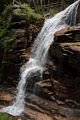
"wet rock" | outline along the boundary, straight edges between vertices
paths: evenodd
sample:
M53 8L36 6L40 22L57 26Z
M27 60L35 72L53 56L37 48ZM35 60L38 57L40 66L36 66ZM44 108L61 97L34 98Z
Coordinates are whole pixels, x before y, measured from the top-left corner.
M40 81L41 78L39 77L41 76L40 71L33 70L30 75L29 78L25 78L27 79L27 84L26 82L27 86L26 90L30 92L33 92L33 89L36 83L36 82Z
M35 85L34 90L33 90L36 95L49 100L52 100L52 97L53 93L50 80L42 80L42 81L35 83Z

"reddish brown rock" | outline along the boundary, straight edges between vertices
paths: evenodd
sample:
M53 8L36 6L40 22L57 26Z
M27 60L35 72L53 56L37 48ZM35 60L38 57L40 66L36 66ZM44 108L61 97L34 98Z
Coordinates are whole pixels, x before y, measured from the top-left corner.
M64 100L65 100L65 98L67 98L75 100L79 102L80 102L80 89L79 91L80 85L80 25L78 24L77 26L67 27L65 29L58 31L60 32L55 33L55 41L51 46L49 54L50 54L49 61L51 61L53 65L50 64L50 62L48 62L49 67L49 71L50 75L52 78L54 86L53 87L55 91L56 95L56 98ZM66 87L66 91L63 89L61 90L60 86L64 87L65 89ZM55 83L54 79L55 80L57 81L56 85L55 87ZM58 85L57 83L59 83L59 87ZM64 99L62 98L64 97Z

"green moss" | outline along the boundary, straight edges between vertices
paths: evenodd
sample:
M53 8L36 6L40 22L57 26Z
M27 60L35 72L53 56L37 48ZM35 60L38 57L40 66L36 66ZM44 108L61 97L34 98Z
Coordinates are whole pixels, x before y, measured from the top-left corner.
M10 118L9 115L4 113L0 113L0 120L12 120L11 116Z
M2 13L2 14L6 20L7 17L8 21L11 21L13 14L13 6L10 4L6 6Z
M37 20L44 18L43 17L41 14L35 13L36 12L27 5L29 4L24 4L26 3L22 4L18 7L18 8L14 10L14 15L19 17L20 16L26 16L26 20L30 22L31 22L31 21L36 19Z
M11 30L9 29L10 23L11 22L5 19L5 18L0 16L0 52L4 52L5 48L6 49L8 53L10 46L11 48L11 44L13 40L12 35L13 37L14 31L12 28Z
M8 66L10 63L11 62L7 59L7 55L11 52L13 51L14 47L14 39L15 35L14 37L15 31L12 29L10 29L10 25L11 23L8 19L4 19L6 18L2 15L0 17L0 79L4 78L2 77L5 76L6 72L4 72L4 71L6 67L4 66Z

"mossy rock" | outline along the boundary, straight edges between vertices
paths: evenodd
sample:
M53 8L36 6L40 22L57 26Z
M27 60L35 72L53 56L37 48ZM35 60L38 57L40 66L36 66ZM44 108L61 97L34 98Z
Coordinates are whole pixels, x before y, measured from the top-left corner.
M37 13L31 8L30 7L28 4L24 3L19 5L17 6L19 7L13 8L15 7L11 4L7 5L4 10L3 9L2 15L10 21L15 21L18 20L16 21L23 20L28 20L26 21L30 22L34 20L40 20L44 17L39 13Z
M29 5L25 3L23 4L22 4L17 8L13 10L13 14L15 18L18 17L18 19L24 19L30 22L33 20L38 20L43 18L44 17L40 14L39 13L35 13L35 11L28 6Z

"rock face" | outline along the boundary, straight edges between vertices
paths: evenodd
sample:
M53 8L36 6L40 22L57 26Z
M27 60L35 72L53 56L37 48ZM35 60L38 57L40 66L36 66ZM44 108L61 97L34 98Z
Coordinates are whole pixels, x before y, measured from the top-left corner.
M62 30L56 33L55 36L55 43L52 44L54 45L52 45L50 50L52 51L51 54L52 56L58 58L60 60L60 64L63 64L63 68L65 69L71 70L69 69L73 69L71 71L72 73L72 71L78 74L80 70L80 66L79 68L80 62L80 25L72 27L69 28L68 26L65 30ZM66 64L66 68L65 67Z
M60 99L61 99L65 100L66 98L75 100L79 102L80 102L80 89L79 91L80 85L80 26L79 24L76 26L70 27L66 27L66 28L60 31L55 34L55 42L51 45L50 52L50 60L48 60L52 62L51 66L50 63L51 62L48 62L49 66L49 72L52 77L53 84L53 88L57 97Z
M26 101L24 110L22 116L21 115L17 117L14 117L10 115L7 116L11 116L13 119L10 120L20 120L18 119L23 120L69 120L67 119L72 120L79 120L80 118L80 110L78 109L69 108L65 106L61 105L63 104L58 104L55 102L50 101L37 96L29 93L27 93ZM9 94L8 92L4 92L4 93L3 95L0 91L0 94L2 94L2 96L0 96L0 100L1 101L2 101L2 103L2 105L1 105L0 106L0 108L2 108L8 105L8 104L11 100L12 99L15 97L11 95L13 94ZM5 99L5 94L7 97L7 102Z
M16 11L18 8L17 9L18 5L16 8L13 8L13 12L10 19L11 21L9 28L10 29L15 31L12 39L13 39L13 43L11 44L12 46L13 51L9 52L6 57L6 59L5 57L6 61L9 61L9 64L5 66L2 74L4 74L3 78L1 78L5 80L3 81L2 79L2 83L8 85L7 83L9 80L10 86L12 83L12 87L13 85L15 86L19 79L20 67L27 61L28 61L30 54L30 52L32 44L38 33L39 32L42 25L42 21L43 21L42 19L38 20L36 20L36 19L30 22L26 20L26 14L24 14L24 17L22 13L21 13L17 15L16 16ZM9 19L8 17L7 15L7 19Z
M37 80L40 78L36 78L36 76L33 72L33 74L29 81L29 85L31 84L31 86L27 87L31 89L27 91L30 92L26 94L26 98L25 107L23 112L23 116L16 117L12 117L13 119L14 120L79 120L80 118L80 25L76 25L78 26L70 27L66 27L66 29L60 31L55 34L55 42L51 45L49 53L48 63L47 64L47 68L44 72L43 75L43 79L40 81ZM14 99L14 95L9 93L8 94L8 89L7 92L0 92L0 108L5 107L3 106L8 106L9 102L12 102ZM17 29L16 35L17 33L16 39L18 40L25 36L25 32L27 31L21 29ZM15 44L20 46L16 48L16 51L22 49L23 49L22 43L23 42L16 41ZM28 55L30 47L26 50L24 50L25 52L26 57L23 55L21 56L26 58L26 62L28 59L29 55ZM23 43L25 43L25 40L22 41L24 41ZM27 44L30 45L30 43ZM35 79L35 83L34 81Z

